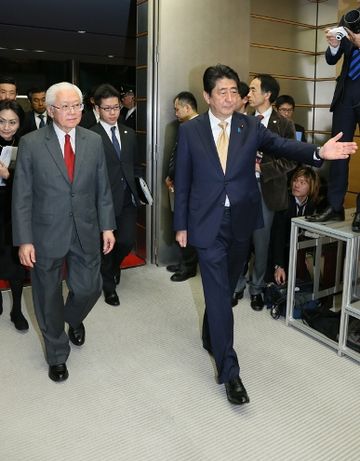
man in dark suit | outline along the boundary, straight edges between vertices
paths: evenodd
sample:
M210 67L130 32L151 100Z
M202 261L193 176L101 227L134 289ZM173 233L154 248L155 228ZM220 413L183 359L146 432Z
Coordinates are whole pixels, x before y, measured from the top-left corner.
M35 130L43 127L48 124L52 123L51 117L47 115L46 108L45 100L46 94L46 89L42 87L36 87L30 89L27 94L32 110L26 113L25 116L24 122L21 128L21 136Z
M103 289L106 303L113 306L121 304L116 289L116 285L120 280L120 264L134 246L136 230L137 207L139 203L135 182L135 163L137 154L136 135L134 131L118 122L120 111L120 94L112 85L104 84L98 87L94 95L95 106L100 116L100 122L91 128L102 137L114 206L117 231L115 232L116 240L114 250L109 254L102 256L101 272L103 279Z
M249 398L239 376L240 371L236 353L233 347L233 315L231 301L235 286L248 254L249 240L253 230L262 226L261 198L254 171L257 151L266 151L280 157L320 166L323 158L348 158L357 148L356 143L339 143L340 135L330 140L322 147L284 139L266 129L257 118L247 116L234 112L238 103L239 78L235 71L223 64L207 68L204 74L204 97L209 107L209 111L180 126L175 181L176 186L175 199L174 227L177 240L182 247L189 243L197 248L206 305L203 324L203 345L214 357L218 374L218 382L225 384L228 400L235 405L248 402Z
M100 117L95 107L94 94L98 85L91 87L86 97L86 103L84 104L84 108L79 126L90 129L99 121Z
M345 26L349 36L337 41L336 34L327 29L325 33L329 45L325 54L326 62L330 65L335 65L343 58L341 72L337 80L334 94L330 109L333 113L332 126L332 135L339 132L343 132L342 141L352 141L356 127L360 122L360 71L357 67L360 44L360 9L350 11L342 18L338 26ZM343 204L348 185L349 159L333 162L330 166L328 185L328 206L320 213L306 218L312 222L341 221L345 220ZM360 210L356 211L353 222L353 228L356 232L360 232ZM352 17L356 19L354 24L347 23Z
M134 92L130 89L128 90L123 90L120 94L120 101L122 106L120 114L122 123L131 128L136 130L136 104Z
M51 85L46 94L47 114L53 118L53 124L25 135L21 138L18 151L13 192L12 212L14 245L19 247L19 256L22 264L31 268L32 293L37 320L43 336L47 361L49 365L49 378L55 381L65 381L68 376L66 361L70 353L69 340L76 346L81 346L85 340L85 328L83 322L99 297L101 288L99 235L102 231L103 249L105 255L112 250L115 240L112 230L116 227L113 206L101 136L77 126L81 118L82 104L82 94L78 87L66 82ZM64 274L69 292L65 304L62 294L62 281ZM68 336L64 330L64 321L69 324Z
M266 284L265 278L266 276L271 229L275 211L285 210L288 206L287 174L296 167L296 163L284 158L276 158L264 151L258 153L257 160L254 173L258 183L262 201L262 211L264 223L263 227L254 231L252 237L254 257L254 262L249 271L249 287L251 308L256 311L263 310L264 302L262 294ZM255 116L260 118L262 124L273 132L284 138L295 139L295 131L293 123L277 113L272 106L278 95L280 87L276 79L268 74L257 74L251 82L248 96L249 106L255 109ZM234 294L233 305L237 304L237 300L242 298L246 284L246 278L243 274L239 280Z
M186 281L187 279L195 276L197 272L197 257L196 250L191 245L187 245L187 247L180 247L180 262L177 264L172 264L167 266L167 270L174 273L170 278L171 281L178 282ZM187 91L182 91L176 95L173 101L174 107L175 115L179 123L184 123L198 116L196 99L193 94ZM171 153L169 161L168 174L165 179L165 183L169 190L169 194L174 194L175 186L174 180L175 176L177 141L176 142Z

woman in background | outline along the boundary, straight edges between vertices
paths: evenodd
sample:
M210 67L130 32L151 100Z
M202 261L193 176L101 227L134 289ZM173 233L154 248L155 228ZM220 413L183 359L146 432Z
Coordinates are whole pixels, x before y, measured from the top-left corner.
M27 330L29 327L28 323L21 310L21 299L23 287L23 283L26 276L26 271L19 261L16 248L12 246L11 225L11 196L13 169L11 163L8 168L4 163L0 161L0 279L9 281L13 300L12 309L10 315L11 320L14 324L16 329L21 330ZM18 130L24 118L24 113L22 108L17 102L8 100L0 101L0 155L5 146L16 147L18 142ZM3 303L1 291L0 292L0 315L3 310Z

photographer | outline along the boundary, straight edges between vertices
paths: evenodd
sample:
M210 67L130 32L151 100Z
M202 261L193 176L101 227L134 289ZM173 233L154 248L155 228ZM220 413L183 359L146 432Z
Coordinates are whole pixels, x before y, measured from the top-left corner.
M289 205L287 210L283 210L275 213L272 229L272 250L274 266L274 278L277 284L282 284L286 282L286 274L288 269L290 245L291 219L295 217L305 216L313 212L318 201L318 197L320 184L319 175L310 167L304 166L298 168L293 174L290 181L291 193L289 196ZM299 261L300 268L305 266L305 260Z
M330 109L333 113L332 130L332 136L339 132L343 132L342 141L352 141L356 127L360 120L360 8L348 12L341 19L339 25L345 29L329 29L325 31L327 41L329 45L325 54L326 62L330 65L335 65L343 56L343 62L341 72L338 78ZM344 221L344 211L343 204L345 195L347 191L348 181L349 159L335 161L331 163L328 182L328 205L323 212L306 218L311 222ZM353 222L353 231L360 232L360 209L357 208Z

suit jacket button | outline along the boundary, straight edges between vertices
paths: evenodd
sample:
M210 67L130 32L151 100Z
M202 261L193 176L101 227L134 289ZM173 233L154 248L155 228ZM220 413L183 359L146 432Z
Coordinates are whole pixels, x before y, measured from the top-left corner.
M72 217L73 215L72 211L71 213L70 211L69 216Z

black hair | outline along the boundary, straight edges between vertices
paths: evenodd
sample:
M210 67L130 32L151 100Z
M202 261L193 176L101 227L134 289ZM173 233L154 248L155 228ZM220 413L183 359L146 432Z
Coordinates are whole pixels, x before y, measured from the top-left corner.
M288 104L295 108L295 101L293 97L289 95L281 95L276 99L275 104L275 106L278 110L280 106L284 104Z
M274 102L278 96L280 90L280 86L277 80L269 74L258 74L253 77L255 78L254 79L260 80L262 93L263 92L270 92L271 94L270 98L269 99L270 103L274 103Z
M100 107L101 101L103 99L104 99L112 97L117 97L120 101L120 94L118 90L113 86L111 84L105 83L97 87L93 96L95 104Z
M238 86L238 90L241 97L242 98L246 97L249 93L249 87L246 82L240 81Z
M11 76L1 75L0 76L0 84L11 84L17 86L15 78Z
M206 93L210 96L212 91L216 85L217 81L224 78L230 79L236 81L236 87L239 88L240 82L238 74L234 70L227 66L222 64L218 64L215 66L211 66L206 69L203 76L203 88Z
M47 90L48 89L42 86L37 86L39 87L33 87L29 89L28 88L27 95L28 98L31 102L31 99L34 93L46 93Z
M182 91L176 95L173 101L174 103L176 99L183 104L189 104L192 109L197 112L197 102L195 96L190 92L186 91Z
M0 111L7 110L11 110L18 116L20 124L20 127L23 122L25 115L23 108L16 101L10 100L3 100L1 101L0 102Z

